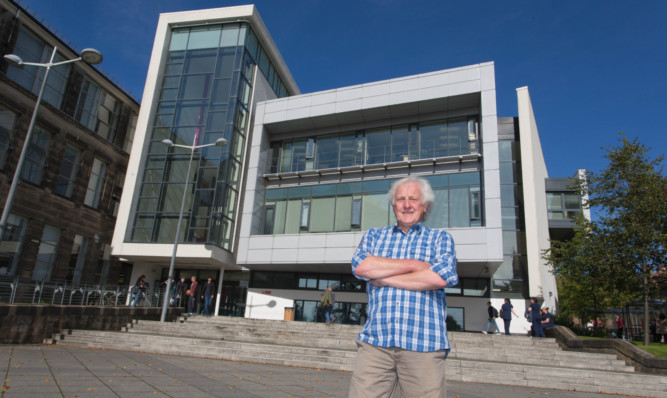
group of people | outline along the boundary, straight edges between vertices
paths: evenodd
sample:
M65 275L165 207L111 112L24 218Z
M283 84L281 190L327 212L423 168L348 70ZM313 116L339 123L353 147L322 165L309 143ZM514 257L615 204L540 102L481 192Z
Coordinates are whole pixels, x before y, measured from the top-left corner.
M545 337L544 328L555 326L554 321L554 316L549 311L549 307L541 307L537 302L537 298L533 297L529 306L526 311L526 317L531 323L531 328L530 335L536 337ZM492 324L495 329L495 334L501 334L496 321L499 316L503 320L505 335L510 335L510 327L513 315L518 318L519 317L514 310L510 298L505 298L504 302L499 312L490 301L487 304L488 320L486 329L481 333L488 334Z
M210 277L203 285L198 282L196 277L192 275L189 284L183 276L177 283L172 283L169 302L171 307L185 307L188 314L202 314L211 315L212 311L212 305L216 292L216 286ZM140 275L132 288L131 306L135 307L139 304L144 303L148 303L148 293L149 283L145 281L146 275ZM164 285L168 283L165 280Z
M192 276L189 284L183 276L179 281L172 285L170 304L173 307L185 307L187 314L200 314L211 315L212 311L212 305L216 292L216 287L210 276L203 285L198 282L196 277Z

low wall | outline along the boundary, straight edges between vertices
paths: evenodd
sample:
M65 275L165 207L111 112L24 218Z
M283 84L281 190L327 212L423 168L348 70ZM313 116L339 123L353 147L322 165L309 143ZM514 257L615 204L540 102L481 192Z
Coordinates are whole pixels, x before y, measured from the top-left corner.
M640 372L667 375L667 358L657 357L651 354L629 342L621 339L579 339L577 335L568 328L561 326L545 329L545 333L550 337L554 337L564 349L592 352L601 352L614 354L620 356L628 362L631 366L635 366Z
M0 344L24 344L41 343L46 339L50 339L52 335L66 329L104 330L119 331L134 319L159 321L161 317L161 308L148 308L85 306L62 306L58 305L0 304ZM182 314L182 308L168 308L167 321L173 321Z

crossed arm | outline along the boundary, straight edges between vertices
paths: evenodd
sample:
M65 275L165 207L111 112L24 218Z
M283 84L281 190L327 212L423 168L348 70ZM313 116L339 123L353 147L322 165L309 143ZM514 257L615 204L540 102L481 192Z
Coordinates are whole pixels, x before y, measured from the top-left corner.
M377 287L388 286L401 289L418 291L443 289L447 284L439 274L429 269L430 263L412 259L392 259L369 255L356 267L355 274L359 277L368 278L370 283Z

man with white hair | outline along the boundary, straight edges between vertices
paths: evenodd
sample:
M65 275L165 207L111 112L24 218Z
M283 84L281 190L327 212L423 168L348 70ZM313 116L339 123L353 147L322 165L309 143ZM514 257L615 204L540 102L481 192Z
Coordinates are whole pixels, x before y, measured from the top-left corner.
M446 397L445 360L450 348L446 328L446 304L444 288L458 284L454 243L450 234L443 230L433 230L422 224L435 198L428 182L424 178L406 177L393 184L388 195L397 221L393 226L369 229L364 235L351 261L353 273L357 278L367 281L368 315L365 327L357 338L358 353L350 386L350 397L388 397L398 387L403 397Z

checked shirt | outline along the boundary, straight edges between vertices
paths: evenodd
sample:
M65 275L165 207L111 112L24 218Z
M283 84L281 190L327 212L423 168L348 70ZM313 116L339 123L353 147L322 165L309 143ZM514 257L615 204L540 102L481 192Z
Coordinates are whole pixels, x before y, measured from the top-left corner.
M368 306L368 319L358 339L369 344L382 347L399 347L407 350L424 352L450 349L446 329L446 302L444 289L425 291L415 291L386 287L376 287L367 282ZM394 259L414 259L430 263L430 269L438 274L451 286L458 284L457 263L453 239L448 232L429 228L420 223L410 228L406 234L396 225L383 228L371 228L364 235L352 259L352 270L354 274L357 267L368 255Z

